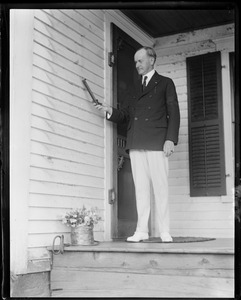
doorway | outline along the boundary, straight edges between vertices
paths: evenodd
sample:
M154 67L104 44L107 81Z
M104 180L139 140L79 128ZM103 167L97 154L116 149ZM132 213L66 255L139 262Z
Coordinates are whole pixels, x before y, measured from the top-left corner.
M116 141L116 145L114 145L114 182L116 193L116 200L114 204L114 225L113 238L125 238L133 234L136 227L137 218L134 183L132 175L129 154L125 151L127 131L127 124L119 124L115 126L114 135L114 141ZM113 69L113 106L117 108L122 108L125 104L126 96L130 87L131 87L138 76L135 66L134 59L134 55L137 49L141 48L141 45L119 28L112 23L113 53L114 60Z

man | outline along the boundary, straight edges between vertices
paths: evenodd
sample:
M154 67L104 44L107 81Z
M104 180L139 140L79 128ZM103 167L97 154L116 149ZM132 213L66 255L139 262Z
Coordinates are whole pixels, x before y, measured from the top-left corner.
M121 109L115 109L105 104L101 105L95 105L97 109L101 110L107 113L107 120L118 123L124 121L128 122L126 151L129 151L132 171L135 187L137 210L138 219L136 230L133 236L127 238L127 242L140 242L149 237L148 232L148 223L150 212L150 184L152 184L153 188L157 212L160 236L163 242L173 242L169 230L168 184L168 158L174 151L174 146L178 141L178 135L180 123L180 114L176 91L173 81L169 78L160 75L154 70L154 66L156 59L156 54L153 48L147 47L143 47L134 54L134 59L137 71L140 76L140 80L135 84L127 100L127 104Z

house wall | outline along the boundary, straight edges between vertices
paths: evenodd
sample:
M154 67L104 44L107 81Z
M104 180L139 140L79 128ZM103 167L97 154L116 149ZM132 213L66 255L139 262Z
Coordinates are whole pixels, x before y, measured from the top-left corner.
M42 10L14 10L11 17L12 27L11 83L14 91L11 96L11 139L12 151L10 159L12 163L11 178L11 271L16 274L50 271L51 258L46 248L51 246L56 235L64 234L66 243L70 243L70 229L61 223L61 215L75 207L87 206L98 206L102 219L95 227L94 238L98 240L110 239L111 231L111 207L108 203L108 189L113 188L111 165L111 151L114 142L110 138L113 132L112 124L108 124L102 114L93 108L90 98L82 83L82 79L86 78L94 93L100 102L111 102L111 69L108 65L107 57L112 45L110 23L113 22L143 43L152 41L117 11L91 10Z
M23 273L27 272L27 260L28 234L28 215L29 193L30 150L31 120L32 78L33 35L33 12L28 10L24 10L19 13L13 9L10 14L10 106L10 154L10 225L10 255L11 271L15 273Z
M158 57L156 67L157 71L161 74L172 78L176 86L180 106L181 120L179 143L170 159L169 187L170 195L171 233L175 236L200 236L229 238L234 236L234 213L233 209L234 205L233 189L234 177L234 158L233 141L231 111L231 94L230 83L229 52L234 51L234 24L220 26L156 39L155 49ZM225 157L226 177L227 195L219 197L190 197L189 178L188 132L188 114L187 91L187 81L186 58L192 56L208 53L208 52L221 51L222 69L224 134L225 144Z
M11 193L10 197L11 221L11 271L18 274L49 271L51 259L46 247L51 246L55 235L64 234L66 243L70 242L70 229L61 224L61 215L70 209L84 205L96 206L101 210L102 220L95 228L95 240L110 240L111 232L111 207L108 203L108 190L113 187L112 172L113 126L103 118L100 112L93 109L90 98L81 83L82 78L86 78L98 99L111 104L112 86L111 69L108 65L108 52L112 50L111 31L111 21L143 45L153 45L154 40L143 33L130 21L118 11L90 10L13 10L11 18L11 35L10 74L11 85L10 104L10 174ZM171 230L173 235L200 235L220 237L231 237L233 233L233 208L232 187L233 171L230 112L230 89L227 82L229 78L228 52L233 50L233 26L224 26L216 28L158 39L154 43L158 55L157 64L157 71L172 78L176 84L181 111L181 119L180 142L176 149L175 154L170 160L170 184ZM217 50L222 49L223 77L226 83L223 90L225 105L224 113L227 181L228 193L227 197L190 198L189 193L188 154L187 94L185 57Z
M97 98L102 102L104 97L104 17L102 11L58 10L34 10L33 81L31 125L31 156L30 179L29 216L29 229L28 244L30 256L37 256L40 250L50 246L55 236L59 234L64 234L66 243L70 242L70 229L61 223L61 216L67 211L75 207L92 206L99 208L102 219L95 228L95 238L103 241L104 207L104 119L94 110L89 97L84 89L81 79L86 78Z

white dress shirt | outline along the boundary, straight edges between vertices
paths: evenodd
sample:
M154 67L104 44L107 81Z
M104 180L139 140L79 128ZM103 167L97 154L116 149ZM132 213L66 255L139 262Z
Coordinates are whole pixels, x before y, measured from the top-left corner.
M144 81L144 77L147 77L146 83L146 87L154 74L155 72L155 71L153 68L151 71L146 74L142 76L142 85Z

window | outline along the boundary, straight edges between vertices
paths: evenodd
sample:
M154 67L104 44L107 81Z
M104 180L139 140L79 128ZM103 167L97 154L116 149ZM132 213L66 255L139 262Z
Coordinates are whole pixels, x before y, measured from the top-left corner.
M189 151L190 173L190 196L217 196L226 194L225 170L224 151L223 125L222 108L221 81L221 60L220 51L208 54L187 58L188 95L189 125Z

